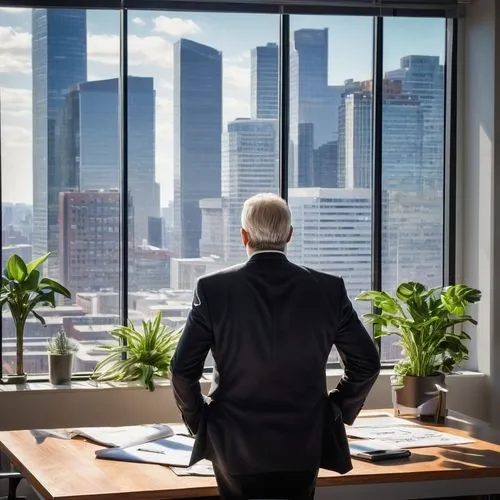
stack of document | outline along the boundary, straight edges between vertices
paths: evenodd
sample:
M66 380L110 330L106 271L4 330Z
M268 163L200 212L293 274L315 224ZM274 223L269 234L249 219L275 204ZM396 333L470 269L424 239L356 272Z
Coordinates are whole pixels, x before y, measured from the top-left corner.
M160 439L136 445L120 448L107 448L96 451L96 458L133 462L157 464L167 465L181 467L188 467L194 443L194 439L192 437L180 435L175 435L164 439Z
M465 438L455 435L427 428L412 421L385 415L372 417L368 416L364 417L359 417L352 426L346 426L347 436L356 438L376 440L380 443L385 443L387 448L395 446L402 449L422 447L428 447L458 445L474 442L472 438Z
M177 475L214 475L212 464L206 460L188 468L195 439L186 435L187 431L184 426L159 424L144 425L117 427L90 427L59 431L47 431L53 436L68 439L73 437L80 436L107 447L96 450L95 455L97 459L102 459L141 463L157 464L170 466Z
M174 431L169 425L163 424L150 424L148 425L125 426L119 427L89 427L73 429L69 431L70 437L82 436L98 444L109 447L113 447L124 448L142 444L160 439L168 438L174 435Z
M40 429L31 431L37 441L42 441L49 437L53 437L61 439L71 439L80 436L85 438L95 443L108 447L128 447L172 436L176 433L174 427L164 424L150 424L146 425L123 426L117 427L85 427L70 429Z

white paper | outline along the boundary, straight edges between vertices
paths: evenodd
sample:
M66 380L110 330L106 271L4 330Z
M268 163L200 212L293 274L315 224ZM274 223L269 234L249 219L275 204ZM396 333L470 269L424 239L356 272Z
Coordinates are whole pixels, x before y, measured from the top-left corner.
M202 460L190 467L171 467L171 469L176 475L181 476L195 475L196 476L215 476L212 463L207 460Z
M170 426L163 424L153 424L149 425L128 426L118 427L90 427L73 429L71 432L71 437L82 436L104 446L125 448L168 437L174 434Z
M194 443L194 439L186 436L172 436L172 437L131 447L123 448L109 448L96 451L96 458L133 462L148 463L186 467L189 465L190 460Z
M64 429L37 429L30 432L34 436L36 440L41 442L48 437L55 437L55 438L68 440L71 439L71 433Z
M386 450L396 450L400 448L392 443L373 439L360 439L362 440L350 441L349 444L350 453L352 456L356 456L362 453L377 451Z
M365 428L349 429L349 436L368 439L374 439L389 443L403 449L409 448L443 446L463 444L474 442L474 440L469 438L464 438L451 434L442 432L416 425L417 426L406 426L387 428Z
M191 437L177 435L170 438L144 444L137 447L137 450L140 454L148 456L151 458L158 456L160 456L163 463L170 465L181 466L187 467L190 461L194 443L194 439Z
M373 417L365 416L367 417L358 417L355 421L352 426L346 426L347 432L349 432L349 429L364 428L386 428L390 427L413 426L417 426L418 424L412 421L399 418L391 416L387 416Z

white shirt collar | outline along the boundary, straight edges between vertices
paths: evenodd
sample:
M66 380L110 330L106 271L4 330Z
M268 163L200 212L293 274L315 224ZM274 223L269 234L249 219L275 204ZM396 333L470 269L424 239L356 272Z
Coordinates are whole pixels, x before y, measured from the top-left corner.
M286 254L284 251L274 250L264 250L260 251L257 251L253 252L250 256L250 258L254 256L255 255L266 253L276 253L281 254L286 256Z

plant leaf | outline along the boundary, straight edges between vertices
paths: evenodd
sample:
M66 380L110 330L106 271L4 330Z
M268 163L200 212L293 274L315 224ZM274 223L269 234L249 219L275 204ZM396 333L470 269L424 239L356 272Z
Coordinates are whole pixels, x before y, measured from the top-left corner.
M31 311L31 312L35 317L44 327L46 326L46 322L44 318L38 313L34 310Z
M39 271L35 270L34 270L29 273L23 284L23 288L24 290L29 292L36 291L38 288L39 281L40 275Z
M30 275L32 271L36 269L47 260L51 253L49 252L42 256L29 262L26 267L27 267L27 271Z
M56 281L49 278L43 278L39 284L39 290L48 289L63 296L67 298L71 298L71 292L67 289L61 284Z
M20 283L27 277L28 271L26 265L21 257L14 253L8 260L6 268L6 274L8 279L14 280Z

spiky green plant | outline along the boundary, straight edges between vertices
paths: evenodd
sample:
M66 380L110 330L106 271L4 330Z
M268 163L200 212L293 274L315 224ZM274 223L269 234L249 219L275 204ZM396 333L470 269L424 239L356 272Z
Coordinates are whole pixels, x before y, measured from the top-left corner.
M64 329L61 328L57 333L56 336L49 340L47 348L49 353L55 355L66 355L74 353L78 350L78 346L76 342L68 337Z
M438 372L451 373L455 366L468 359L468 348L467 343L470 339L469 335L461 329L455 329L458 325L468 322L477 325L476 319L465 313L468 306L479 301L481 297L481 291L462 284L445 287L436 287L428 289L422 284L417 282L406 282L400 284L394 297L385 291L363 291L356 299L362 301L371 301L375 311L364 315L366 322L374 325L374 337L379 338L393 334L399 337L398 344L403 348L404 357L394 366L399 382L404 375L417 376L429 376Z
M15 325L16 335L16 375L24 375L23 354L24 347L23 342L25 324L31 313L45 327L45 319L34 309L40 305L56 306L56 293L70 299L71 294L63 285L49 278L41 278L41 274L38 268L48 259L50 252L26 264L20 256L14 254L8 259L6 267L2 276L2 282L0 292L0 309L7 305L11 313Z
M142 322L142 331L138 330L130 321L128 326L118 326L110 334L119 341L119 345L105 345L99 347L111 353L96 365L92 378L98 380L134 381L139 380L150 392L155 390L154 377L168 378L171 361L181 334L182 329L169 329L161 323L161 312L158 312L154 319Z

